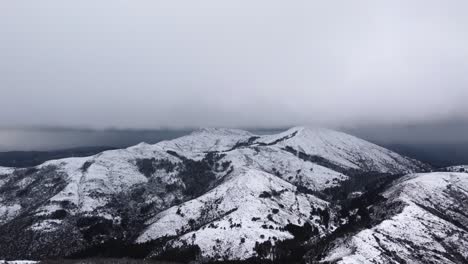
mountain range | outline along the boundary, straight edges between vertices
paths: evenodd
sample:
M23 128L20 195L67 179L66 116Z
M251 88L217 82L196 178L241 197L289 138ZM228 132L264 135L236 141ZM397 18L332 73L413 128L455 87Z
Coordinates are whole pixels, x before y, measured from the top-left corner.
M461 165L435 173L431 166L342 132L319 128L295 127L275 135L257 135L243 130L211 128L197 130L189 135L151 145L144 143L124 149L108 150L92 156L51 160L35 167L23 168L0 168L0 259L32 259L102 257L135 257L178 261L221 262L225 261L298 263L468 263L468 175Z

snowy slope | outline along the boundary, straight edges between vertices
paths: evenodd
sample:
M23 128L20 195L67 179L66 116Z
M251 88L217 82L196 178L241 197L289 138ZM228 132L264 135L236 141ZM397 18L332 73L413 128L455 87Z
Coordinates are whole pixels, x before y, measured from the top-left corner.
M420 170L422 164L410 159L403 157L396 153L366 141L344 133L327 129L317 128L296 127L279 134L262 138L261 142L269 143L284 138L286 139L274 144L280 146L289 146L299 151L312 155L316 155L324 158L342 167L370 171L401 173Z
M323 261L335 261L339 263L399 263L403 260L407 263L467 263L468 259L468 208L468 174L458 173L437 172L433 173L410 175L400 180L388 190L384 192L384 196L388 199L386 208L391 208L396 204L401 204L401 208L397 213L370 229L366 229L339 243L337 247L331 250Z
M293 154L286 151L279 147L273 146L264 146L262 147L239 148L225 153L226 157L222 160L228 160L232 163L234 168L249 168L264 171L277 176L285 180L298 186L302 186L312 190L321 190L339 185L343 181L347 180L348 176L344 174L311 162L307 162Z
M14 168L2 167L0 167L0 175L4 175L11 174L14 170Z
M13 168L1 167L0 168L0 187L7 181L8 177L8 175L12 174L14 171L14 169Z
M109 199L105 196L97 198L90 195L94 192L110 195L126 190L132 186L144 183L149 180L140 173L135 165L137 159L152 158L166 160L176 163L179 159L167 153L167 151L174 151L186 157L198 160L205 156L208 151L222 151L226 156L222 161L231 161L234 169L252 168L279 175L284 179L295 184L299 184L313 190L319 190L335 186L348 177L343 174L311 162L306 162L295 155L283 150L283 146L291 146L306 153L323 157L338 165L354 168L368 168L382 172L401 172L417 170L419 163L402 157L397 154L372 144L345 134L329 130L306 129L301 127L292 129L278 135L260 137L253 142L266 142L270 143L278 138L287 137L297 132L296 136L269 146L259 146L255 144L249 147L241 147L231 150L237 143L246 141L255 136L246 131L231 129L201 129L189 135L170 141L165 141L154 145L142 144L126 149L107 151L92 157L84 158L72 158L47 162L39 167L55 166L66 175L67 186L59 193L50 199L55 202L68 201L77 206L78 212L89 212L106 205ZM172 182L171 174L163 176L165 181ZM91 164L84 173L83 167L87 163Z
M290 233L279 229L287 223L299 224L308 221L322 234L334 226L332 222L328 228L311 216L310 208L325 208L326 202L312 195L331 187L336 187L357 173L371 171L397 173L416 171L426 168L422 163L404 157L370 143L342 133L329 130L297 127L276 135L259 136L246 131L231 129L202 129L180 138L151 145L143 143L124 149L106 151L90 157L51 160L37 167L24 169L0 168L0 257L64 256L110 238L128 241L148 241L167 235L177 237L167 243L177 245L184 242L198 245L205 256L215 257L231 255L235 258L242 259L253 255L252 244L274 237L279 240L291 237ZM280 192L265 200L259 196L274 190ZM221 228L198 227L208 220ZM279 209L270 219L264 219L272 209ZM236 231L232 228L224 228L232 225L229 221L236 221ZM15 236L23 237L24 241L11 239ZM34 236L40 236L42 241L33 240ZM177 214L178 209L184 214L186 218ZM252 217L260 217L259 221L252 221ZM14 255L26 251L28 255ZM218 244L219 239L227 244ZM285 208L277 208L281 203ZM261 233L265 238L257 237Z
M211 151L225 151L231 149L239 142L247 141L250 138L256 136L249 132L236 129L214 128L204 128L195 131L188 135L173 140L160 142L160 143L155 144L166 150L171 150L186 154L190 157L195 158L200 157L200 153L205 153Z
M22 260L12 260L8 261L4 260L0 260L0 264L35 264L40 262L38 261Z
M245 259L255 255L254 248L256 242L262 243L270 239L273 244L277 240L291 239L292 235L282 228L290 223L301 226L308 222L322 233L328 230L321 221L319 215L311 213L318 209L326 209L328 203L313 196L296 192L296 187L273 175L257 170L248 170L234 176L209 192L195 199L169 209L158 214L148 221L149 225L136 242L144 242L167 236L176 236L176 240L168 242L174 246L180 246L184 244L194 244L200 246L203 256L217 259Z

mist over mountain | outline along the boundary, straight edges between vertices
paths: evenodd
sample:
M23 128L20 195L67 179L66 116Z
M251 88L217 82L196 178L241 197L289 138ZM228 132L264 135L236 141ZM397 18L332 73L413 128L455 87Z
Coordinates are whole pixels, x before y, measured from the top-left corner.
M437 172L430 172L433 167L345 133L321 128L295 127L279 133L261 135L242 130L214 128L199 129L185 136L152 144L143 143L124 149L109 150L90 156L52 160L30 168L0 168L0 258L13 259L83 258L94 257L129 257L201 263L232 261L243 263L312 263L321 262L352 263L359 261L366 263L384 263L400 261L463 263L468 259L465 245L468 241L466 210L468 179L465 166L450 167ZM413 242L424 238L424 246L415 247Z
M43 0L39 1L2 1L0 14L0 263L62 264L109 263L268 264L467 264L468 256L468 0L327 1L301 0L171 1Z
M405 157L347 134L325 129L295 127L277 134L259 135L242 130L209 128L197 130L185 136L151 145L143 143L124 149L111 150L87 157L52 160L38 166L24 169L1 168L0 257L17 258L24 256L29 258L62 257L100 253L94 249L104 242L112 243L114 238L122 245L144 246L146 257L163 257L171 251L189 244L197 247L203 257L215 260L225 259L242 260L261 254L254 245L275 238L281 241L292 237L287 223L302 226L304 222L312 226L313 234L329 233L339 223L329 215L334 214L327 201L327 190L342 186L351 189L364 187L359 184L347 184L352 178L358 182L370 182L395 174L428 170L430 166ZM33 241L36 235L44 236L41 242ZM359 174L369 174L368 178L360 178Z

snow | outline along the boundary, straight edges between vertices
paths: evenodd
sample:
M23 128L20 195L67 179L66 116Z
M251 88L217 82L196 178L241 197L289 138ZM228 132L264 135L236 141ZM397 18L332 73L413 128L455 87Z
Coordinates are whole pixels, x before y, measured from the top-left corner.
M439 218L432 216L418 206L410 205L404 208L403 212L371 229L368 229L360 232L352 238L352 246L353 252L343 257L339 263L388 263L388 261L382 254L382 248L396 252L406 260L412 259L413 251L403 242L399 244L394 241L410 241L411 243L423 248L425 251L438 252L444 263L453 263L448 259L444 259L443 254L446 250L434 237L442 239L447 239L446 231L453 230L462 231L455 226ZM465 241L460 241L459 246L468 245L466 238ZM463 252L463 247L459 249ZM341 250L345 251L347 249L338 249Z
M15 169L13 168L4 167L0 167L0 187L2 187L2 185L6 183L9 177L8 176L13 173Z
M46 232L50 232L55 231L62 222L61 220L51 219L45 219L47 220L42 220L44 221L34 223L30 228L31 230L35 231Z
M410 263L428 262L447 263L454 263L453 259L447 258L448 250L460 253L463 257L468 258L468 233L465 228L461 228L457 222L466 227L468 222L467 217L462 213L457 213L457 209L465 212L467 204L462 200L468 198L468 174L460 173L450 173L434 172L436 173L415 174L404 177L388 190L384 194L389 203L400 201L404 203L404 209L392 217L371 228L363 230L332 249L323 261L337 261L342 264L355 263L387 263L392 262L386 252L393 252ZM435 212L443 212L444 216L442 218ZM420 259L420 255L414 253L415 251L423 255L425 259ZM459 195L465 196L462 199Z
M22 208L20 204L5 205L1 205L0 203L0 224L1 224L5 223L14 218L19 214Z
M98 216L118 222L120 217L111 213L109 202L135 187L151 186L151 192L144 197L147 203L153 203L156 215L147 221L148 228L138 237L137 242L145 242L164 236L178 236L167 245L198 244L204 255L214 258L225 256L237 259L245 259L254 255L253 249L256 242L283 240L291 238L291 234L281 229L289 223L303 225L306 221L318 228L320 236L335 229L335 222L328 229L321 223L317 215L311 215L312 207L325 209L328 203L312 195L297 192L298 185L314 192L338 186L350 177L332 167L304 160L284 148L291 147L306 154L321 157L343 169L359 169L364 171L401 172L413 171L423 165L360 139L332 130L297 127L276 135L256 135L246 131L231 129L200 129L184 137L151 145L143 143L124 149L106 151L90 157L70 158L48 161L36 167L40 170L53 168L65 180L65 186L46 202L32 211L38 216L49 215L61 209L63 204L68 204L67 215ZM223 156L220 162L230 163L228 171L216 172L216 181L212 182L209 191L200 196L188 201L180 191L168 192L165 188L171 183L183 184L178 174L183 160L178 155L191 159L201 160L212 150ZM172 173L162 169L157 170L151 175L143 175L139 170L136 162L141 159L166 160L178 166ZM2 202L0 193L0 223L13 219L22 210L19 204ZM66 221L48 219L35 222L28 228L43 233L58 230ZM27 188L34 179L33 174L16 182L19 188ZM15 169L0 167L0 187L11 172ZM259 198L264 192L276 194L270 197ZM173 207L175 200L185 201ZM12 191L11 197L16 197ZM258 220L251 219L259 216Z
M328 159L336 164L347 168L362 169L371 171L388 172L412 172L418 170L418 162L411 160L389 150L353 136L340 132L322 128L295 127L277 135L263 137L259 142L269 143L281 138L290 136L295 133L296 135L278 143L277 146L288 146L311 155L316 155Z
M272 174L277 174L286 181L306 187L312 190L321 190L339 185L343 181L347 180L348 176L316 164L309 162L305 162L293 154L283 150L281 148L268 146L263 148L258 152L251 148L238 149L225 153L227 156L223 160L231 161L234 168L247 168L260 170L268 172Z
M56 166L68 176L68 184L62 191L50 199L53 202L68 201L78 206L80 212L91 212L100 207L105 206L108 202L109 195L121 192L135 185L147 182L147 178L139 172L134 163L137 158L144 158L137 148L128 148L130 149L108 151L98 154L92 157L63 159L61 160L48 162L40 166ZM92 163L85 173L82 168L86 162ZM103 194L97 198L92 194L97 192Z
M39 261L25 260L11 260L13 261L0 260L0 264L34 264L39 263Z
M240 142L243 142L256 135L246 131L235 129L213 128L204 128L193 132L189 135L185 136L169 141L164 141L156 144L166 150L170 150L175 151L193 159L200 159L205 155L199 155L211 151L224 151L230 149Z
M232 259L245 259L254 255L253 250L256 242L263 242L269 239L274 243L274 238L281 240L292 238L291 233L278 229L290 223L301 225L309 221L312 204L317 208L325 208L329 203L310 195L295 193L295 187L289 183L263 171L253 170L248 170L231 178L206 194L179 206L175 206L157 215L148 221L149 226L136 241L140 243L166 236L182 235L177 239L172 241L172 245L179 246L186 243L199 245L204 256L214 258L222 256L228 256ZM258 198L264 192L277 193L280 195L270 198ZM190 226L191 220L198 227L193 230ZM262 225L272 226L273 229L264 229ZM277 213L273 213L272 209L278 209ZM260 218L254 221L252 217ZM245 242L241 243L243 237ZM271 215L269 220L267 215Z
M452 190L456 189L462 192L466 195L468 195L468 175L464 173L434 172L432 173L412 174L403 178L391 188L384 193L384 196L391 198L395 196L399 199L406 202L414 202L425 205L430 206L436 203L440 206L449 207L454 199L447 190Z
M0 175L6 175L10 174L14 172L15 168L5 167L0 167Z
M357 168L357 162L364 160L373 168L382 171L388 171L397 168L401 170L410 170L414 167L410 161L389 151L367 142L339 132L322 129L313 129L298 127L276 135L258 136L246 131L231 129L219 129L211 128L198 130L184 137L151 145L143 143L124 149L106 151L90 157L65 159L48 161L37 167L55 166L66 175L68 184L62 191L52 198L51 202L67 201L77 206L80 212L90 212L107 205L110 196L128 189L133 186L147 182L147 178L139 172L135 164L136 159L148 158L165 159L178 163L179 159L166 152L171 150L189 158L200 159L209 151L220 151L227 155L223 160L231 161L235 170L250 169L256 169L279 175L285 180L292 183L301 185L312 190L321 190L336 186L349 177L343 174L310 162L305 162L294 155L281 149L286 146L291 146L312 155L318 155L328 159L335 163L346 167ZM258 137L256 143L263 142L270 143L280 138L291 137L272 146L262 146L259 151L253 147L232 149L237 143L246 142L253 137ZM81 170L86 162L92 163L85 173ZM50 212L56 209L45 206L39 209ZM11 168L2 168L0 171L11 172ZM94 197L92 193L101 193L100 197ZM166 177L166 181L173 182L173 179ZM24 181L32 180L25 177Z
M310 162L305 162L293 154L283 150L284 146L291 146L312 155L320 155L340 165L349 167L356 168L356 155L371 151L372 157L366 157L370 164L380 164L378 170L387 171L394 167L409 171L413 168L410 161L377 146L345 134L329 130L301 128L295 128L276 135L257 136L249 132L235 129L201 129L183 137L169 141L165 141L152 145L143 143L124 149L106 151L91 157L62 159L49 161L39 166L41 168L48 166L56 166L67 175L67 185L62 191L52 198L51 202L67 201L77 206L80 212L92 212L101 207L105 207L112 195L126 190L132 186L147 182L146 177L140 173L135 165L136 159L147 158L166 159L176 163L179 159L166 152L171 150L189 158L200 159L209 151L220 151L227 155L223 160L231 161L235 170L256 169L279 175L285 180L292 183L301 185L312 190L321 190L336 186L348 178L346 175ZM238 142L245 142L254 137L258 137L255 143L264 142L270 143L279 138L290 136L293 132L298 132L295 136L271 146L262 146L259 151L251 147L232 149ZM85 162L92 163L85 173L81 170ZM39 210L50 212L56 209L45 206ZM92 196L93 192L103 194L98 197ZM173 182L174 180L166 176L165 181ZM404 165L394 164L396 160Z

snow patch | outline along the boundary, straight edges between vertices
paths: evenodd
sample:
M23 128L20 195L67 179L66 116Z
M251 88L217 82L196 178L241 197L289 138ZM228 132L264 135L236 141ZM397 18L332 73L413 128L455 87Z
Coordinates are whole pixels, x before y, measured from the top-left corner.
M0 224L1 224L5 223L14 218L19 214L22 208L20 204L7 205L3 205L3 207L0 203Z

